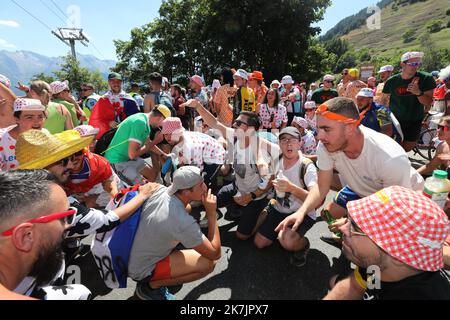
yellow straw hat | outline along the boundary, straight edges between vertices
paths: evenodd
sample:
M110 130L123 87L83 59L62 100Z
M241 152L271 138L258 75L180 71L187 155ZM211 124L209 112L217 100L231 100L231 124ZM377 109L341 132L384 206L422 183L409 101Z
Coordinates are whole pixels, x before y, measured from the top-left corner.
M43 169L82 150L93 142L95 136L81 137L79 132L72 130L66 131L56 135L52 135L48 133L37 130L30 130L21 134L17 140L16 149L16 158L20 165L18 169L24 170Z

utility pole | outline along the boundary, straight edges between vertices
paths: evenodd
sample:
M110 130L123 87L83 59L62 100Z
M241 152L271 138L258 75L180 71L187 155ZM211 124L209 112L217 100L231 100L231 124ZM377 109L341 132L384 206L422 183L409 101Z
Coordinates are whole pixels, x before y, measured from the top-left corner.
M77 61L75 45L76 41L80 41L80 43L87 47L88 45L84 42L89 42L88 38L83 34L83 29L71 28L58 28L58 30L56 31L52 31L52 35L53 34L62 41L62 42L71 47L72 56Z

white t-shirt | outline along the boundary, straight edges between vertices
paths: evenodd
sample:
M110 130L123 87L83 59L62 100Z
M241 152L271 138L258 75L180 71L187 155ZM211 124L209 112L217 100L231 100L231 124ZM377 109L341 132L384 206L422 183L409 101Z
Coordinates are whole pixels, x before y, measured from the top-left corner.
M360 127L364 136L364 146L361 155L356 159L349 159L342 151L330 154L320 142L317 150L318 158L317 164L320 170L328 171L336 169L351 189L361 197L365 197L373 194L389 186L401 186L418 191L423 190L424 180L416 170L412 167L408 157L403 148L393 140L385 135L374 131L363 126Z
M284 162L282 159L280 162L280 168L283 172L283 175L292 183L297 186L305 188L303 181L300 180L300 172L302 165L302 156L297 163L289 169L287 171L284 167ZM303 201L299 199L291 194L286 194L288 201L285 200L283 205L278 202L274 207L278 212L286 214L291 214L297 211L303 205ZM305 173L304 180L306 184L306 189L308 190L316 185L318 180L317 169L314 165L309 165ZM307 214L314 220L316 220L316 211L314 210L310 212Z

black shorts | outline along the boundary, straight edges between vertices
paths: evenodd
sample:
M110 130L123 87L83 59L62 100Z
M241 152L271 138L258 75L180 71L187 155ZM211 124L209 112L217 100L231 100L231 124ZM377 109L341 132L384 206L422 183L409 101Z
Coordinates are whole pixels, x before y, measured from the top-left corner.
M400 123L403 133L404 137L404 141L413 142L415 142L419 140L422 127L422 121L418 122L402 122Z
M243 214L240 218L237 231L241 234L245 236L250 236L256 226L260 214L267 205L269 200L265 197L264 199L258 200L253 201L245 207L238 206ZM233 183L222 188L217 195L217 207L222 208L227 207L231 205L237 205L233 198L237 193L237 189Z
M257 232L269 240L274 241L278 238L278 234L275 229L288 215L283 213L278 212L273 206L269 205L268 210L268 215L266 219ZM303 222L297 230L297 233L303 238L310 229L315 225L316 221L307 215L306 215Z

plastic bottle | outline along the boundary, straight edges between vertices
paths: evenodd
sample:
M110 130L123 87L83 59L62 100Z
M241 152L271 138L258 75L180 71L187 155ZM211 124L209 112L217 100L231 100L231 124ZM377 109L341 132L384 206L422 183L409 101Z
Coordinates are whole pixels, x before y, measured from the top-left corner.
M276 190L276 194L278 199L284 199L285 197L285 192L283 192ZM281 169L278 173L277 178L277 180L280 180L285 178L282 170Z
M336 220L331 214L328 210L324 210L324 215L329 226L330 225L335 224ZM342 238L342 233L340 232L335 232L335 235L341 238Z
M428 178L425 183L424 192L423 192L425 196L431 199L439 205L443 209L444 209L448 195L450 191L450 183L447 179L448 175L446 171L439 170L435 170L432 177Z

